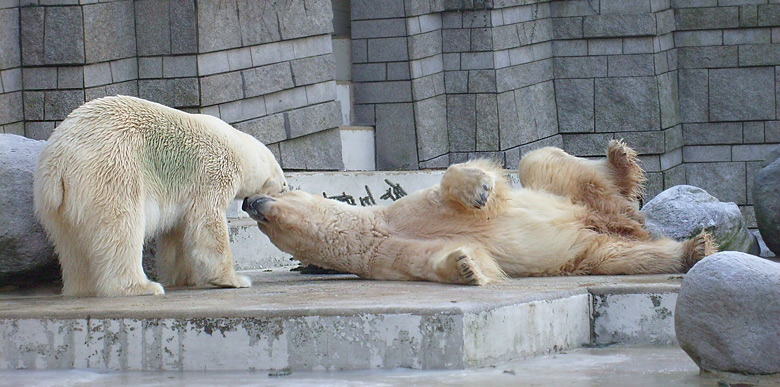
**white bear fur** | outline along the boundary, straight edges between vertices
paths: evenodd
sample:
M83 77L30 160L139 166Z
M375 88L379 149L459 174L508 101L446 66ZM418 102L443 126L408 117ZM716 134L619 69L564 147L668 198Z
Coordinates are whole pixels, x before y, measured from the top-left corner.
M571 156L557 148L544 148L533 152L521 161L521 179L524 187L548 187L548 190L528 188L511 189L502 170L484 159L450 166L439 185L415 192L387 206L357 207L300 191L293 191L275 196L252 196L245 201L244 208L275 245L305 263L356 274L364 278L387 280L423 280L450 283L479 285L500 281L507 276L549 276L553 275L671 273L684 272L701 258L715 251L711 238L706 233L681 243L667 238L653 239L641 230L642 220L632 201L641 190L642 171L636 163L634 151L614 140L609 146L607 159L592 161ZM583 186L590 193L582 197Z
M164 294L163 286L147 279L142 267L142 252L145 239L156 235L158 243L157 259L159 279L163 284L180 286L209 284L222 287L251 287L249 279L235 273L229 243L225 211L231 200L259 193L278 193L286 189L287 184L282 171L271 152L253 137L237 130L218 118L206 115L187 113L152 102L128 96L115 96L93 100L74 110L56 129L41 152L34 178L34 197L35 211L55 246L62 269L64 287L63 294L69 296L115 296Z

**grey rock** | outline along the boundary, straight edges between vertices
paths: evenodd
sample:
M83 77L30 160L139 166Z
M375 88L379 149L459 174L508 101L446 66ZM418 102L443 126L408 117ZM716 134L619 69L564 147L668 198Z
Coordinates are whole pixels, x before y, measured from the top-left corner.
M682 240L690 238L705 230L712 234L721 251L737 251L755 254L760 254L760 249L754 236L747 230L745 221L737 205L733 203L720 202L719 200L700 188L688 185L678 185L670 188L662 192L644 205L642 209L646 217L645 227L652 234L658 236L663 235L678 240Z
M769 249L777 255L780 255L780 146L777 146L767 159L769 161L774 158L770 163L757 172L753 183L752 196L757 225L763 239Z
M780 264L748 254L729 251L714 254L697 263L686 275L681 285L674 314L676 336L682 348L703 370L744 374L767 374L780 373Z
M84 45L87 63L95 63L110 60L132 57L136 55L136 48L134 12L133 1L117 1L115 2L92 4L83 6L84 22Z
M33 175L39 153L45 142L10 134L0 134L0 280L7 281L26 273L41 272L49 274L48 278L58 273L53 247L48 241L45 231L35 217L32 194L33 190Z

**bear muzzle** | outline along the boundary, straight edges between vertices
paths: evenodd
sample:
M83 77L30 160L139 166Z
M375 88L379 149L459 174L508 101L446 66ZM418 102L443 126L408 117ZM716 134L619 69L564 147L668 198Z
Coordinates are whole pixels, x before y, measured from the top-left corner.
M270 196L266 195L255 195L250 197L246 197L243 201L242 206L242 210L248 213L251 218L259 222L267 222L268 220L264 213L268 208L268 204L276 200Z

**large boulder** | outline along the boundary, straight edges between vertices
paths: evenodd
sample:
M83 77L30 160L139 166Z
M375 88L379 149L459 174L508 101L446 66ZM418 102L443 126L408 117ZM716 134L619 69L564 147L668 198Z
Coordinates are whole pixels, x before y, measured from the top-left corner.
M780 264L748 254L729 251L714 254L697 263L684 277L679 293L674 315L676 336L682 348L703 370L755 375L780 373Z
M760 254L760 247L754 235L748 231L745 221L737 205L733 203L720 201L700 188L687 185L678 185L664 191L645 204L642 209L646 217L646 229L652 234L657 236L664 235L677 240L690 239L705 230L712 234L719 246L719 250L723 251L727 250L745 252L756 255Z
M44 230L34 215L33 202L33 176L39 152L46 141L38 141L11 134L0 134L0 284L14 282L20 278L29 277L37 279L49 279L58 276L58 268L52 245L48 241Z
M767 158L765 165L756 175L753 183L752 196L757 225L762 238L767 247L778 256L780 256L780 146L777 146L770 154Z

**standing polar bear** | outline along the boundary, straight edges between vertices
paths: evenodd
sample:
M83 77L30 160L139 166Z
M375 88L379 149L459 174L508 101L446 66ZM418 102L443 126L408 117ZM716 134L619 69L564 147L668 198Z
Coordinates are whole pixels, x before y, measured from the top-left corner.
M507 276L541 276L587 274L683 273L699 260L715 251L711 237L704 233L684 242L667 239L653 239L642 229L643 221L636 204L644 177L633 150L614 140L609 145L606 159L595 161L574 157L557 148L545 148L529 153L520 164L521 189L512 190L498 167L484 160L453 165L445 173L440 184L405 197L388 206L358 207L298 191L289 192L276 196L258 195L245 199L243 207L275 245L304 263L356 274L364 278L391 280L424 280L448 283L480 285L502 280Z
M148 101L128 96L98 98L74 110L56 129L41 152L34 178L34 199L35 211L54 244L61 264L64 284L63 294L70 296L112 296L164 294L163 286L147 278L142 268L142 251L145 238L157 235L159 278L164 285L212 285L224 287L250 287L250 279L235 273L230 249L225 210L232 199L260 193L275 194L286 189L287 184L282 171L271 152L253 137L237 130L218 118L197 114L190 114Z

